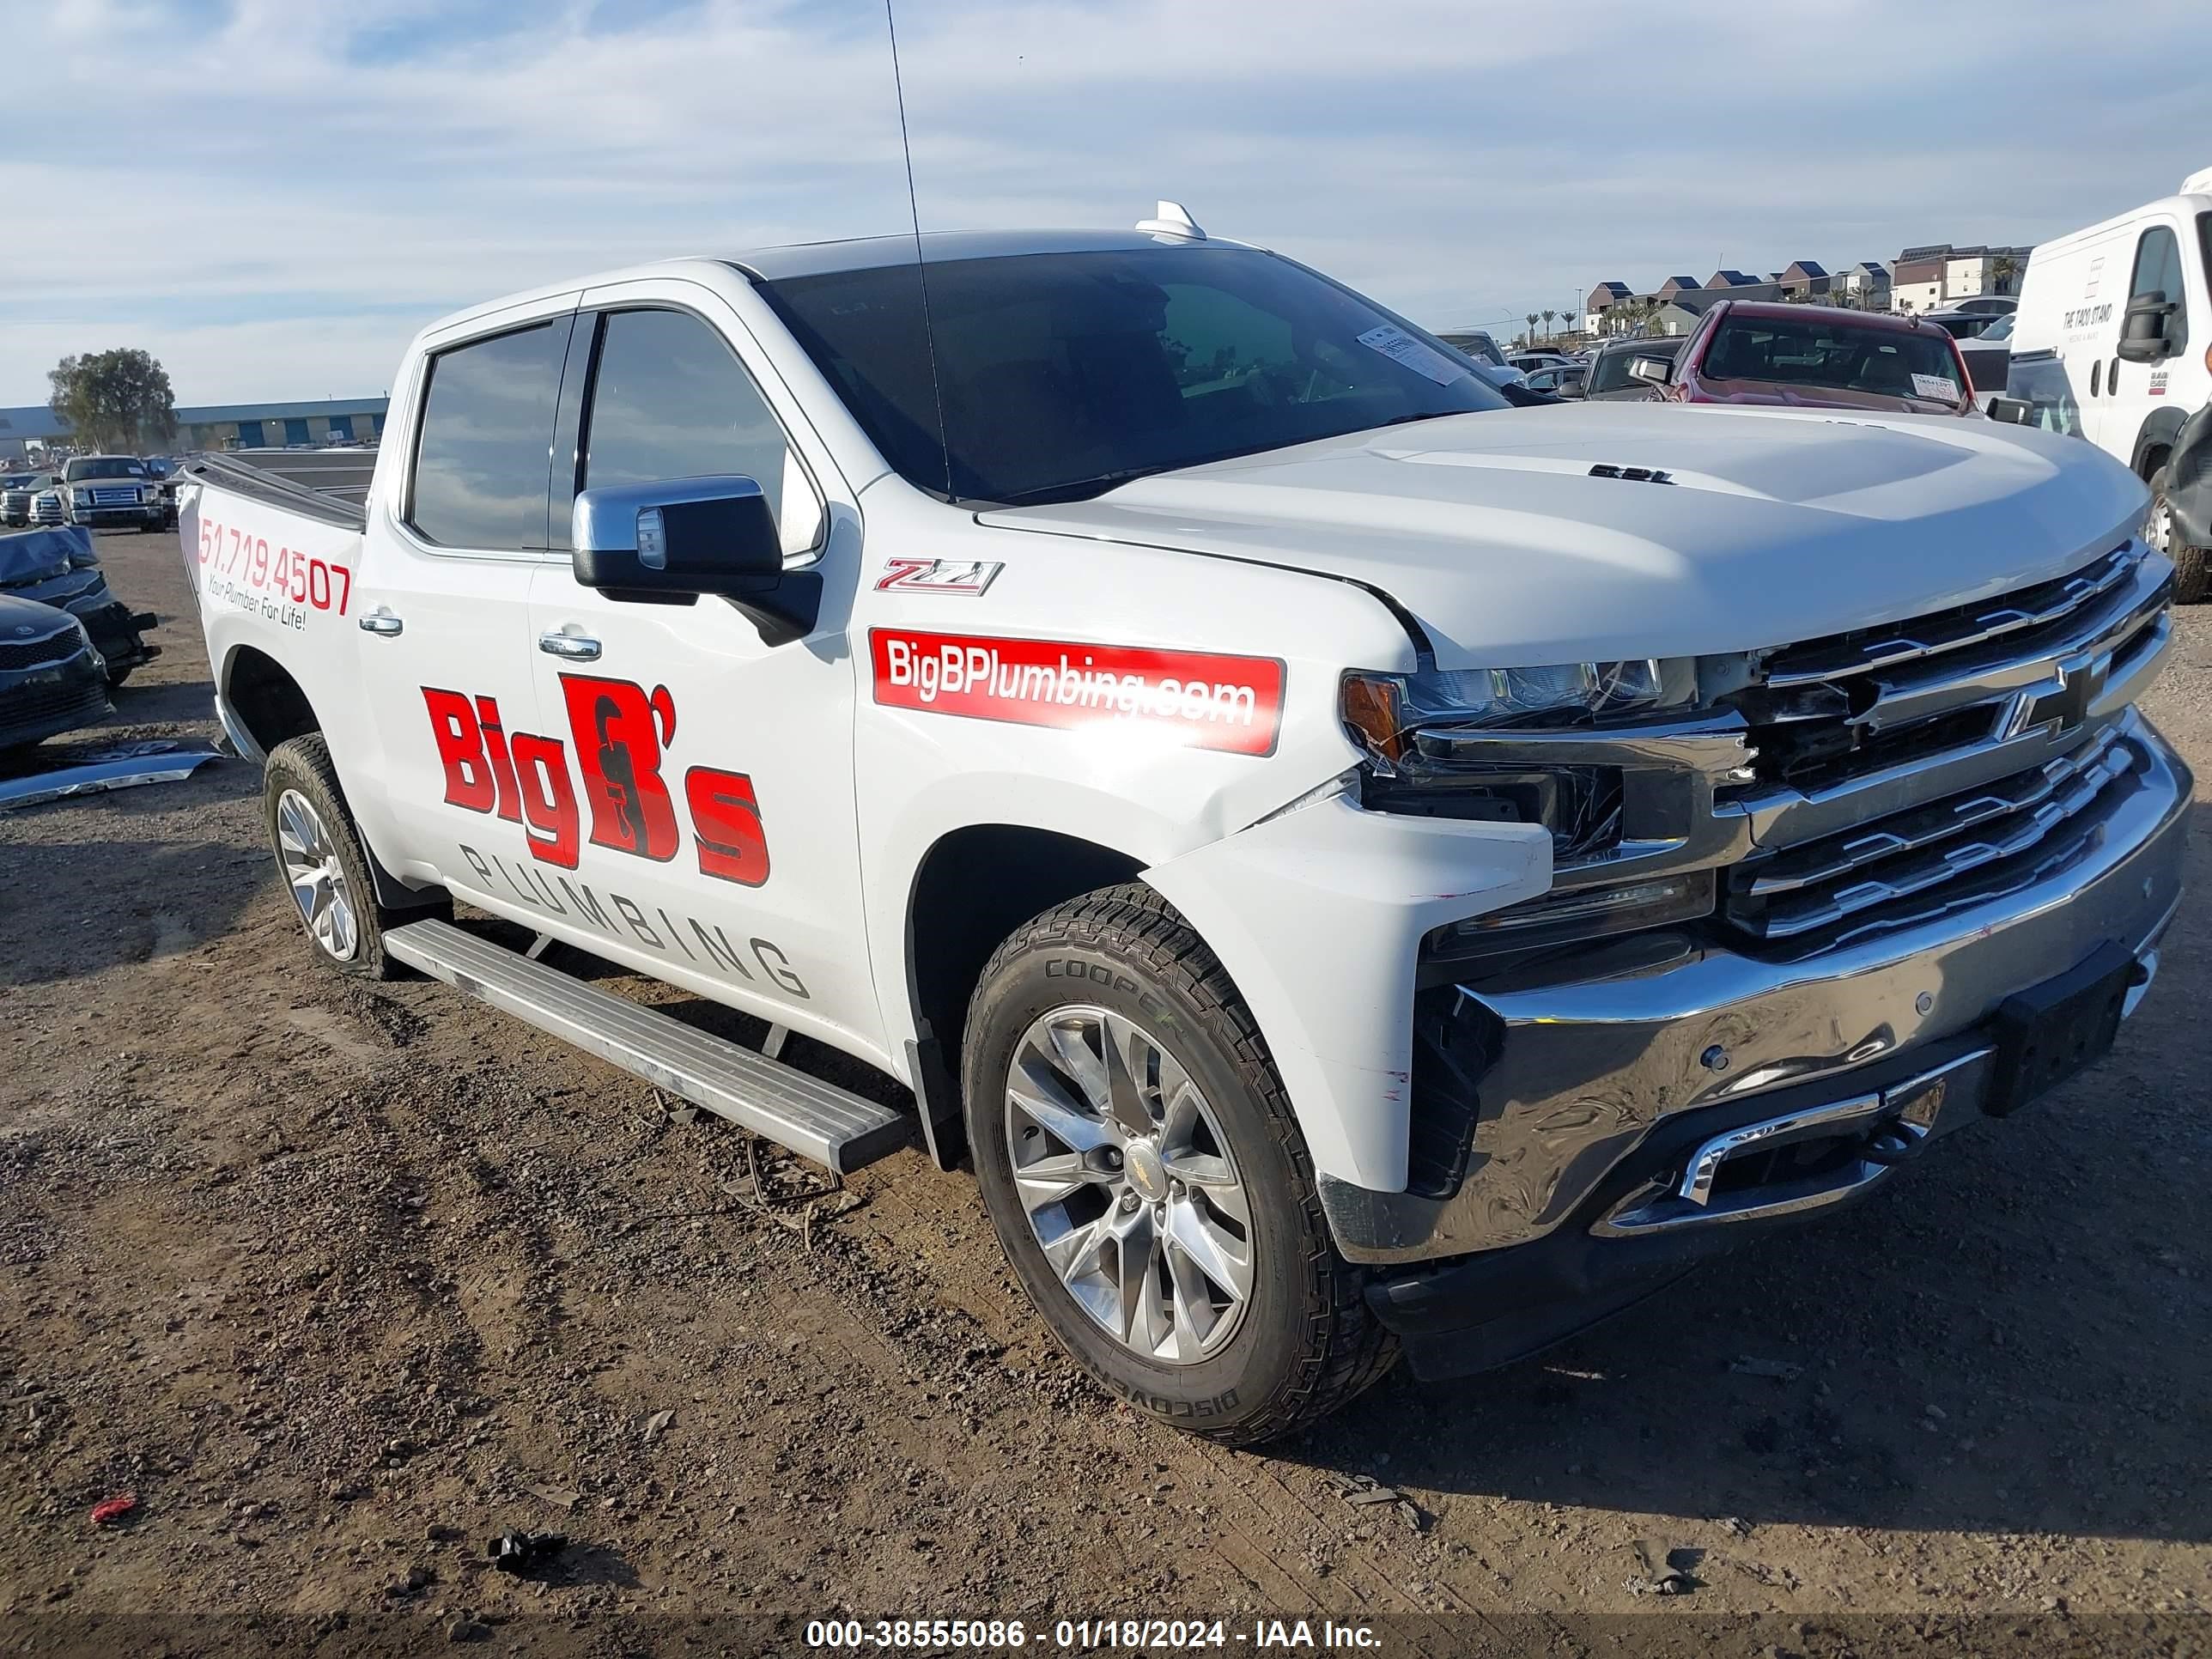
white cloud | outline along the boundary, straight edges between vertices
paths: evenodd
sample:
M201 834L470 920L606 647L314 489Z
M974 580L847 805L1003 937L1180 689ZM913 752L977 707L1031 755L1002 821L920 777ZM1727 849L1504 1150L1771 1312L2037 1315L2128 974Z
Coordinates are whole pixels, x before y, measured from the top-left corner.
M1597 280L1890 256L1911 240L2036 240L2166 190L2204 158L2166 148L2197 114L2154 44L2188 37L2202 0L2147 0L2124 30L2083 32L2079 9L2035 0L1989 14L1889 0L1793 4L1702 19L1605 0L1571 11L1425 0L1354 8L1315 0L1138 0L969 5L909 0L899 20L922 216L930 226L1129 222L1161 194L1181 197L1210 228L1279 246L1439 325L1565 304ZM0 268L0 403L35 399L61 354L128 340L162 355L184 402L365 392L382 386L404 338L435 313L501 291L647 257L902 228L905 187L879 5L860 0L782 5L711 0L605 32L606 7L515 9L513 27L486 39L428 0L302 9L295 0L240 0L212 27L155 0L65 0L49 12L41 97L0 110L12 200L86 204L85 228L9 229Z

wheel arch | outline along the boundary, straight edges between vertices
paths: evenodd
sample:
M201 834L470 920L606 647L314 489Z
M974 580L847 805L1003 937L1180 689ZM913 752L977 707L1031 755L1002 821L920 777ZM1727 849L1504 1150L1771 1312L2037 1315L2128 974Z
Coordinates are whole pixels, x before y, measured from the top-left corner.
M2131 457L2131 466L2138 477L2147 480L2172 447L2186 420L2186 415L2178 405L2154 410L2143 421L2136 437Z
M262 762L283 742L323 729L321 721L299 681L273 657L252 644L239 644L228 653L218 682L217 710L227 732L248 759Z
M1024 921L1085 892L1139 878L1146 862L1124 850L1073 834L1027 824L981 822L949 830L931 844L914 869L906 908L904 966L915 1036L907 1046L929 1149L940 1167L952 1168L963 1147L957 1067L969 1000L991 952Z

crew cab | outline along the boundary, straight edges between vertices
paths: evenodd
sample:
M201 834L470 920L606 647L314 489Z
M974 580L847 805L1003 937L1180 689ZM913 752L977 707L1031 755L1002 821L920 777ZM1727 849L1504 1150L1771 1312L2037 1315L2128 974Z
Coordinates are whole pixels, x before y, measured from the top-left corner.
M180 515L224 728L264 769L269 840L315 957L353 976L422 970L841 1171L916 1142L947 1169L964 1164L1037 1314L1105 1386L1168 1423L1239 1443L1309 1424L1407 1357L1430 1377L1504 1363L1664 1285L1712 1251L1875 1192L1965 1125L2013 1113L2101 1055L2150 982L2180 889L2190 775L2135 704L2168 653L2170 565L2142 543L2142 483L2089 447L1997 422L1781 408L1516 405L1440 340L1288 258L1205 234L1169 210L1135 233L933 234L682 259L555 284L447 318L409 348L378 453L192 463ZM590 981L596 957L757 1018L757 1042L732 1042ZM793 1032L856 1058L912 1093L903 1110L782 1061ZM479 913L537 936L513 951Z
M92 527L129 526L143 530L162 529L168 519L157 487L140 459L119 454L71 457L64 465L59 491L68 523Z

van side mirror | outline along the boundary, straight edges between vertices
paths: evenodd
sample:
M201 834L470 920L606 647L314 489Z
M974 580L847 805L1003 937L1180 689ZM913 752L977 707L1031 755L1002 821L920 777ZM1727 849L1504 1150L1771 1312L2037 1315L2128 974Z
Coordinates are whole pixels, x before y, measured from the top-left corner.
M1672 362L1665 357L1640 356L1632 359L1627 373L1632 379L1655 386L1664 386L1671 380Z
M723 598L753 620L764 642L777 646L810 633L818 616L822 580L817 572L785 570L779 528L759 483L742 475L719 476L588 489L576 495L572 510L572 566L576 580L614 601L689 605L703 594Z
M2115 351L2120 358L2132 362L2147 363L2159 362L2172 354L2166 335L2167 320L2177 308L2162 290L2154 290L2131 298L2124 313L2121 337Z

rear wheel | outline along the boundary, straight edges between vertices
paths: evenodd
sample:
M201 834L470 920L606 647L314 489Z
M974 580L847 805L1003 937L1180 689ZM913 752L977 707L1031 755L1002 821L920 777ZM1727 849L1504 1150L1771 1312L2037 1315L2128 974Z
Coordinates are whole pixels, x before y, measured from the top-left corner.
M1297 1431L1325 1416L1387 1372L1397 1349L1364 1304L1362 1275L1335 1254L1321 1211L1311 1162L1264 1042L1228 975L1196 933L1151 889L1136 884L1098 890L1040 915L1015 933L988 963L971 1004L963 1067L969 1136L988 1210L1017 1276L1060 1343L1105 1386L1129 1403L1172 1424L1229 1443L1249 1443Z
M264 815L272 848L286 889L317 958L336 971L354 977L389 980L400 968L382 949L387 915L379 905L365 854L321 734L312 733L282 743L269 756L264 772Z
M2183 604L2199 603L2212 596L2212 549L2182 544L2166 495L2168 469L2161 465L2148 480L2154 497L2146 538L2152 546L2172 560L2176 568L2175 602Z

